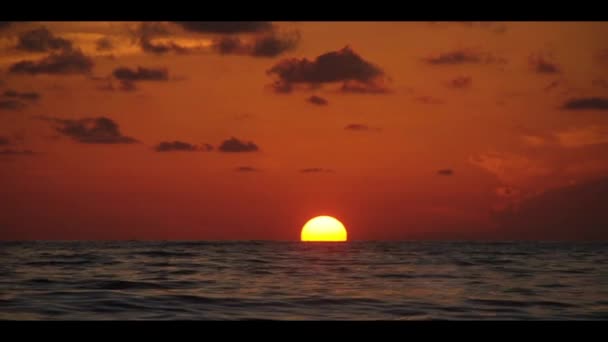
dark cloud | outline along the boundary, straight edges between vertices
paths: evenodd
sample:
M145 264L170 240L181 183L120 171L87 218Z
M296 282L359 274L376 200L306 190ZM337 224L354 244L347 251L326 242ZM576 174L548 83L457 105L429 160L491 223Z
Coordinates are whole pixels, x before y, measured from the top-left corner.
M163 152L184 151L188 152L201 151L210 151L212 148L212 146L208 144L205 144L199 147L193 144L188 143L180 141L165 141L158 144L154 149L158 152Z
M419 96L414 99L415 101L426 104L443 104L444 102L443 100L429 96Z
M450 80L447 84L447 86L451 88L462 89L470 88L472 84L472 78L468 76L460 76Z
M452 176L454 173L455 172L451 169L441 169L437 171L437 174L443 176Z
M6 29L10 27L11 26L13 22L9 21L0 21L0 30Z
M114 49L114 45L111 39L107 37L102 37L96 41L96 50L99 51L109 51Z
M226 140L222 142L218 148L222 152L254 152L259 150L258 146L254 143L250 141L246 142L240 140L234 137L230 137L232 138Z
M370 127L364 124L350 124L344 127L345 130L358 131L366 131L370 130Z
M294 33L281 35L274 33L257 37L251 42L243 42L240 38L231 36L226 36L215 39L212 46L214 50L222 54L246 55L256 57L275 57L284 53L295 49L300 39L299 31Z
M592 81L592 85L596 87L604 88L608 88L608 81L604 79L596 79Z
M167 69L159 68L150 68L138 67L134 70L126 67L118 67L113 72L113 76L117 79L123 81L131 82L142 81L167 81L169 77Z
M63 50L68 51L72 49L72 42L68 40L55 36L46 27L41 27L23 33L19 36L16 48L20 50L35 52L46 52L56 50Z
M240 166L235 169L235 171L240 172L256 172L260 170L258 169L253 167L247 166Z
M60 53L53 53L48 56L36 61L27 60L15 63L9 69L9 73L22 74L28 74L32 75L41 74L80 74L89 73L92 69L94 64L91 58L85 55L80 50L73 50L71 51L64 51Z
M249 21L183 21L181 22L174 22L178 25L191 32L203 33L226 34L253 33L273 30L273 25L269 22Z
M597 180L550 190L538 195L521 200L517 205L498 212L494 218L499 226L500 238L513 239L590 240L603 240L608 239L608 177Z
M368 94L385 94L390 93L390 89L387 88L378 82L373 82L365 83L358 81L345 81L340 89L341 92L345 93Z
M329 52L319 56L313 60L293 58L282 60L267 71L267 74L277 76L278 80L273 85L276 91L281 92L287 92L292 90L294 85L298 85L319 86L326 83L353 81L368 85L375 84L385 75L383 70L377 66L365 60L348 46L338 51Z
M47 121L50 121L56 124L55 129L58 133L71 138L79 143L96 144L124 144L139 143L136 139L122 134L117 123L110 119L105 117L75 119L65 119L42 117L37 118Z
M0 155L5 156L28 156L36 154L34 151L30 150L23 150L7 149L3 149L5 150L0 150Z
M549 61L547 58L540 55L533 55L529 57L529 62L530 66L534 72L544 74L556 73L560 73L561 71L559 66L553 62Z
M328 105L328 101L324 98L314 95L313 95L306 99L306 101L315 105L322 106Z
M10 145L11 143L9 139L3 136L0 136L0 146Z
M22 102L18 100L8 99L10 100L4 100L0 99L0 110L4 110L15 111L23 109L26 105Z
M334 171L330 169L320 168L305 168L300 170L301 173L333 173Z
M21 93L11 89L7 90L3 93L3 97L14 98L24 100L28 100L33 101L37 100L40 98L40 94L36 92L21 92Z
M497 57L489 53L485 53L468 49L463 50L456 50L438 54L438 55L430 57L424 59L425 62L432 65L445 65L468 64L490 64L494 63L499 64L505 64L506 60L503 58Z
M140 42L140 46L144 52L156 54L165 54L171 52L180 53L178 54L183 54L191 52L191 49L181 46L173 42L163 43L154 43L150 40L146 38L141 38Z
M570 110L608 110L608 98L592 97L587 98L574 98L567 101L562 107L563 109Z

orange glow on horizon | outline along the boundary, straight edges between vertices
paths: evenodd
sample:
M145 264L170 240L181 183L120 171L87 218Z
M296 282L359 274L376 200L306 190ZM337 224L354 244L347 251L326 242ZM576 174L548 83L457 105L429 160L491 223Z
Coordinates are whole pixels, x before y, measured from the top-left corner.
M301 241L313 241L336 242L340 242L347 241L347 232L343 224L338 220L330 216L319 216L309 220L303 227L301 233Z

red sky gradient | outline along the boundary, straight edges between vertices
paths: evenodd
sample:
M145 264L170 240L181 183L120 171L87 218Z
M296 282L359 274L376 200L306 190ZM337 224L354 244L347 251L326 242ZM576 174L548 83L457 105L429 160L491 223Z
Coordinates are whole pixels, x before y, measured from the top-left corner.
M597 240L608 238L608 47L608 22L280 22L276 23L210 22L62 22L34 23L2 22L0 30L0 240L35 239L163 239L298 240L302 225L311 217L324 214L338 217L347 227L350 240L447 239L574 239Z

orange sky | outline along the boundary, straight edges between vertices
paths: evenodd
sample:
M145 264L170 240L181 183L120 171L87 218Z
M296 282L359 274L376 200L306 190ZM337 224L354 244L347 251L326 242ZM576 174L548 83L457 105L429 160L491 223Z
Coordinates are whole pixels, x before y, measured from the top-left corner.
M608 235L608 43L608 23L586 22L374 22L196 23L84 22L14 23L0 23L0 239L246 239L297 240L303 223L321 213L338 217L347 226L350 240L385 239L578 239L605 239Z

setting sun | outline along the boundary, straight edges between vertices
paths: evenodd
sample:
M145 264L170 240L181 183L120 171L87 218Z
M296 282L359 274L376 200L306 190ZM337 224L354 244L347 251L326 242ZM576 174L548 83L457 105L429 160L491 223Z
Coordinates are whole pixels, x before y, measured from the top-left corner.
M343 224L338 220L330 216L319 216L309 220L303 227L301 233L301 241L347 241L347 232Z

